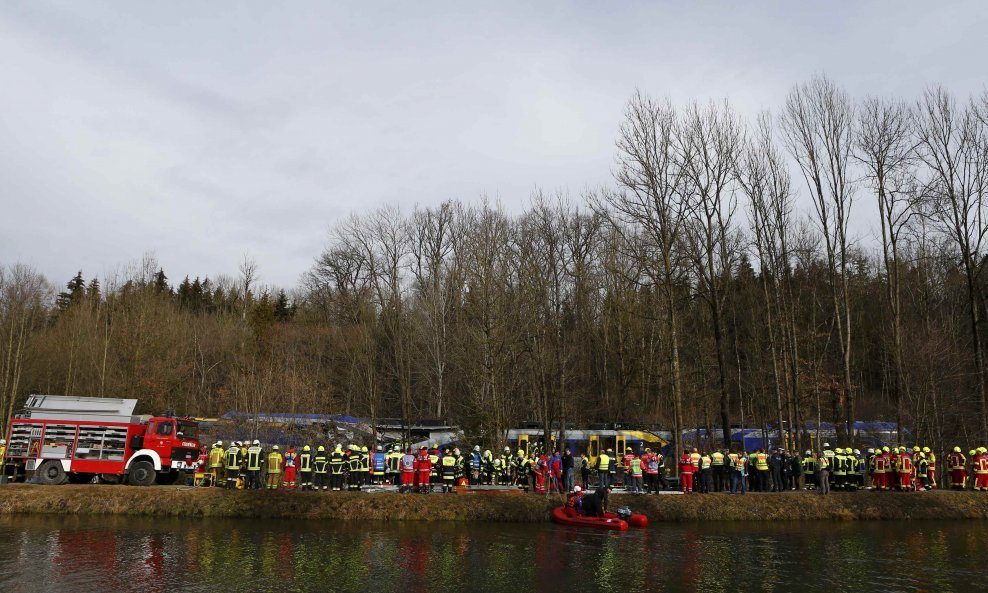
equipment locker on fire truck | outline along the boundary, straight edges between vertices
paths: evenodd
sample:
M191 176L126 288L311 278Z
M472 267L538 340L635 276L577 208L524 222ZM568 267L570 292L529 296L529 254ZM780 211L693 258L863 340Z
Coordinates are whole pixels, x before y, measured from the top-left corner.
M129 484L140 485L174 483L184 472L192 469L199 452L198 424L191 420L169 417L133 416L137 400L43 395L31 395L11 423L6 455L7 464L15 467L15 475L25 475L32 471L42 484L59 484L67 482L87 482L97 475L108 481L126 480Z

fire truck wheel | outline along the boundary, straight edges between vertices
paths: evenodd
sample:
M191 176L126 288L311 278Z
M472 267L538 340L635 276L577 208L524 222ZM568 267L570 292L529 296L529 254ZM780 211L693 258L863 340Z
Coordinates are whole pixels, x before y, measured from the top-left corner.
M128 483L132 485L143 486L150 486L155 482L156 474L154 467L149 461L136 461L131 465L128 478Z
M59 485L67 482L67 475L59 461L45 461L37 471L37 475L40 482L45 485Z

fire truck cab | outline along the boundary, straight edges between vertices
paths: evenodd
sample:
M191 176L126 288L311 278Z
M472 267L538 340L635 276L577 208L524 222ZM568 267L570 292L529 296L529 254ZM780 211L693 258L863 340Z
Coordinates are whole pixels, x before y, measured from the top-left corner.
M15 477L27 477L32 474L41 484L86 483L98 476L104 481L115 482L124 481L133 485L172 484L193 468L199 452L198 423L184 418L132 415L138 400L42 395L30 395L23 408L11 421L4 463L13 467Z

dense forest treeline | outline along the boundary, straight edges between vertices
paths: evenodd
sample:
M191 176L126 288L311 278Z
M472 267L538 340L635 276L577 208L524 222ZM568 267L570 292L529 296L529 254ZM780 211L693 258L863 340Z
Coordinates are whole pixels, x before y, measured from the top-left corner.
M36 269L12 263L0 269L0 400L5 418L31 392L138 397L143 408L213 416L228 410L345 413L373 418L446 419L494 445L517 421L534 420L567 426L606 421L661 425L671 430L739 424L783 426L797 437L807 422L837 422L843 442L855 419L902 421L920 441L937 446L988 439L984 349L988 288L983 270L988 208L988 95L962 100L935 86L916 99L852 98L824 76L794 87L778 110L747 121L725 102L679 106L638 93L629 100L616 143L614 184L575 198L538 192L523 213L510 213L495 203L450 201L408 212L391 207L355 214L333 227L326 248L290 294L260 286L258 269L246 256L236 276L173 282L150 256L117 277L87 279L81 272L59 291ZM875 237L852 233L852 215L876 221Z

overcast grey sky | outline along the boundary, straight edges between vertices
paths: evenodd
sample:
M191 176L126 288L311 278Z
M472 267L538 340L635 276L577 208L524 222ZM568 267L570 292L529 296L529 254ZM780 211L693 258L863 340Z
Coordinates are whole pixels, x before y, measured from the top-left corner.
M940 82L962 95L985 88L988 29L985 2L548 2L368 2L3 2L0 9L0 263L33 263L60 286L81 267L88 278L154 251L174 283L184 276L233 274L244 251L257 258L263 282L292 287L324 245L328 228L342 216L390 202L409 208L450 198L475 200L485 193L515 210L523 207L536 187L573 193L610 182L616 132L624 104L635 89L678 101L729 98L742 113L777 107L792 84L824 71L854 94L918 95L928 83Z

